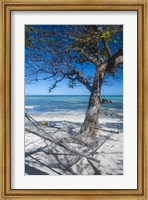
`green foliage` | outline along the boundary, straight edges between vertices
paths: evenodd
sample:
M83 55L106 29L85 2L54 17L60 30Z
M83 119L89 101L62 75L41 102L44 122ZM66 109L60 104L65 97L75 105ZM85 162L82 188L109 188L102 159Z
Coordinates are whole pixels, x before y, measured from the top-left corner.
M27 48L31 48L33 43L34 37L33 35L34 31L33 27L29 25L25 25L25 47Z
M110 40L110 31L106 31L105 34L105 38L108 40Z
M103 35L99 38L103 39L102 38L106 39L104 38L106 38L105 35Z
M114 25L103 25L99 26L95 25L66 25L68 26L63 25L47 26L47 27L27 25L25 27L25 46L28 50L28 58L31 58L34 62L38 62L36 65L37 69L31 69L32 76L37 73L43 74L48 72L52 74L57 74L52 76L56 80L58 76L62 76L67 73L72 77L69 82L69 87L76 87L76 79L74 82L72 74L78 75L77 69L81 71L82 68L85 68L86 64L90 63L96 65L97 61L101 63L107 61L110 57L109 51L113 49L116 45L116 49L122 48L122 41L118 38L120 37L119 33L123 32L122 26ZM114 71L110 71L110 74L114 74ZM85 78L90 82L89 77ZM72 70L75 69L73 74ZM109 48L109 50L106 49Z

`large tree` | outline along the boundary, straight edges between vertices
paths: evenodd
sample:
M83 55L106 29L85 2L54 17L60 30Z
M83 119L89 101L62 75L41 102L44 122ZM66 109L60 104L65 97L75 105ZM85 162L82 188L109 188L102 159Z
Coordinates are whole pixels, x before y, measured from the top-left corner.
M106 76L115 76L115 75L123 65L123 29L122 25L63 25L39 26L27 25L25 28L26 63L26 83L29 83L40 80L50 80L51 84L48 89L50 93L64 78L69 80L68 86L74 88L79 82L86 87L90 93L89 102L84 121L81 127L80 132L81 138L86 142L91 142L95 141L98 129L98 124L100 105L101 88ZM89 65L94 67L94 73L86 77L85 67Z

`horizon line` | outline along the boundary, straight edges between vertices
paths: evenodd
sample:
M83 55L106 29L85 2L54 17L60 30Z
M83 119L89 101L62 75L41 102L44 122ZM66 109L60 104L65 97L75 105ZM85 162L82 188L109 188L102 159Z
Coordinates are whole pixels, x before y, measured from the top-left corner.
M88 94L89 95L85 94L87 95L82 95L76 94L78 95L70 94L54 94L50 95L46 94L25 94L25 96L91 96ZM123 96L123 94L108 94L110 95L106 94L104 94L100 96Z

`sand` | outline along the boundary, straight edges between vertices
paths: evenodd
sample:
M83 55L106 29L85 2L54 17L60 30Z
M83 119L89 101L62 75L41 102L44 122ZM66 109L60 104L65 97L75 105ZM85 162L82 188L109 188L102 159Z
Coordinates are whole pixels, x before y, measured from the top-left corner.
M26 122L26 128L34 131L39 133L42 137L36 135L30 131L25 131L25 163L26 175L123 175L123 120L122 113L115 113L111 111L107 110L102 110L99 121L100 125L99 126L100 128L97 135L97 140L95 144L88 146L76 142L72 140L68 141L69 137L75 137L79 131L81 124L84 119L85 113L73 113L69 112L63 113L45 113L33 115L31 116L38 122L46 121L49 124L45 125L40 125L39 128L35 128L27 119ZM63 148L53 143L47 139L51 137L55 139L55 140L60 142L64 139L66 145L71 148L77 152L84 154L84 156L79 156L72 152L67 151ZM100 162L95 162L95 160L88 159L85 155L91 158L93 158Z

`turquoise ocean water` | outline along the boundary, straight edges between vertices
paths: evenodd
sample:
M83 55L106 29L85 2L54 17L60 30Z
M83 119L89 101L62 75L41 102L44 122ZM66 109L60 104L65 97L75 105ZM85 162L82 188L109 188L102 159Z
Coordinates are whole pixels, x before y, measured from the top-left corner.
M26 95L25 98L25 108L28 113L33 114L38 114L46 112L68 112L73 111L80 112L84 112L86 111L89 99L89 96L79 95L74 95L76 96L70 95ZM101 108L103 109L107 109L119 112L123 112L123 96L111 95L106 95L101 97L112 101L112 103L105 104L101 104Z

